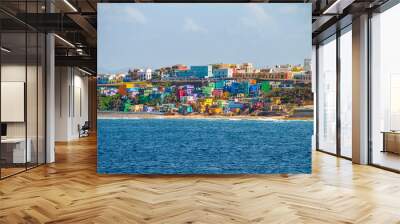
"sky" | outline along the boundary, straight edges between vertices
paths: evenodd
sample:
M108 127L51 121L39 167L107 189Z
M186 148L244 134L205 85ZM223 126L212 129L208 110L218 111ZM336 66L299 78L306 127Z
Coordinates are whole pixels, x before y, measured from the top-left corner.
M311 58L312 47L311 26L311 4L287 3L283 4L247 3L196 4L192 3L183 4L149 3L136 4L132 3L100 3L98 7L98 73L105 73L123 72L131 68L158 68L177 64L196 65L204 65L218 63L239 63L250 62L259 68L272 66L278 64L303 64L304 58Z

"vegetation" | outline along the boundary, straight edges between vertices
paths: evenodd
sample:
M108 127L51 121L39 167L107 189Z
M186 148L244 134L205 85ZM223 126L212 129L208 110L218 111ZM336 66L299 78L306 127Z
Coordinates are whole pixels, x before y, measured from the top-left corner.
M109 96L100 96L98 100L99 100L98 105L98 110L101 111L120 111L124 110L124 104L123 99L122 99L120 94L115 94L117 95Z
M282 104L298 104L298 105L302 104L302 102L312 101L313 99L313 94L310 88L302 87L295 87L297 88L287 89L281 89L283 88L277 89L273 89L269 94L268 92L267 97L280 97L280 100Z

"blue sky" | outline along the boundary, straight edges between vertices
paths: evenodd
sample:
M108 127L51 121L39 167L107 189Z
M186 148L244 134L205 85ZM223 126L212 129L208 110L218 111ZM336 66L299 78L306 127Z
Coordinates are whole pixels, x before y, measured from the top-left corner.
M140 4L117 4L103 3L98 5L98 73L106 73L124 71L129 68L145 67L156 68L177 64L200 65L215 63L236 63L251 62L257 67L264 67L279 64L302 64L305 58L310 58L312 49L311 42L311 4L271 4L259 3L227 4L159 4L146 3Z

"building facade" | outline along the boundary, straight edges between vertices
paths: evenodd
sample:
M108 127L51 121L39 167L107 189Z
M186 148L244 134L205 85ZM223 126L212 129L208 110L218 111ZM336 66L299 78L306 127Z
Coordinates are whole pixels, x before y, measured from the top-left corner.
M233 76L233 70L230 68L224 68L220 69L214 69L212 73L214 78L232 78Z

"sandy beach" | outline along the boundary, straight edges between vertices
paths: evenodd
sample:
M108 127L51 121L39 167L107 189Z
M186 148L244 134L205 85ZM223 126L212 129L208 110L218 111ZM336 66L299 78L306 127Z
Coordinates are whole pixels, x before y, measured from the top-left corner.
M229 116L221 115L217 115L195 114L183 115L179 114L167 115L163 114L151 113L138 113L116 112L97 112L98 119L157 119L228 119L235 120L233 119L244 120L309 120L313 120L313 117L298 117L276 116L262 116L240 115Z

